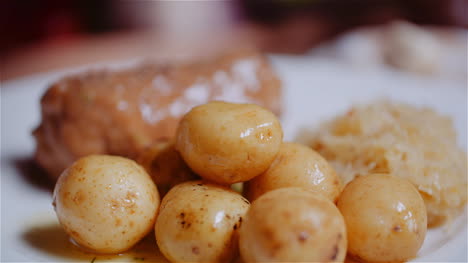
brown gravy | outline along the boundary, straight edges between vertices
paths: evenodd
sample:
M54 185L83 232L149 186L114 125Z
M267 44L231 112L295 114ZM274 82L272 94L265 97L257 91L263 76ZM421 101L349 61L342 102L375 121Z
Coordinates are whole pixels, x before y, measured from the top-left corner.
M85 251L75 245L56 220L51 218L46 220L42 219L37 221L33 224L29 224L22 236L24 241L34 249L48 255L60 261L85 262L159 262L163 263L168 262L161 253L158 248L156 242L153 231L149 234L129 251L119 254L96 254Z

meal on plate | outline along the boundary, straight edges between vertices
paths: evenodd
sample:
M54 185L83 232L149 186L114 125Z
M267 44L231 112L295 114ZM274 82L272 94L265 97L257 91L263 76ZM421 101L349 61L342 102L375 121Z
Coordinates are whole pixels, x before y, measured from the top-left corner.
M457 146L456 133L449 118L437 114L428 108L420 109L404 104L394 104L387 102L380 101L373 104L355 107L351 109L345 114L323 125L312 137L310 145L331 163L345 184L349 182L357 176L372 173L379 173L388 174L406 179L416 186L424 200L427 209L429 226L435 226L453 218L465 209L467 200L467 154Z
M194 107L182 117L172 140L156 142L144 152L139 160L143 166L127 158L107 155L92 155L80 158L61 174L54 191L54 206L61 225L77 244L85 250L97 253L121 253L133 246L153 229L159 249L170 262L230 262L239 257L246 262L279 262L290 261L313 262L343 262L347 256L363 261L400 262L414 258L424 242L429 219L435 206L427 206L427 198L412 178L417 176L401 176L409 171L402 170L398 176L382 168L382 164L368 164L369 169L344 177L342 168L335 172L334 167L310 147L284 141L281 124L274 114L262 107L252 104L240 104L214 101ZM383 103L375 113L380 121L396 116L410 122L407 112L417 111L409 106ZM344 137L357 136L364 128L349 122L341 126L325 125L324 129L334 126L334 132ZM389 128L400 130L405 121L395 120L392 126L378 125L374 119L372 132L389 140L395 139L387 134ZM426 127L412 120L405 134L407 140L413 136L423 137L418 129ZM429 111L421 111L419 122L430 120L447 120ZM241 182L245 184L244 195L232 190L229 186ZM359 108L352 111L346 118L352 117L370 108ZM161 201L158 189L161 184L165 195ZM394 109L393 115L387 116L383 109ZM378 139L373 139L371 143L382 145ZM447 125L440 130L451 131ZM357 152L348 146L347 152ZM461 191L456 197L465 198ZM350 128L353 133L345 135Z
M281 123L277 116L280 112L280 83L265 58L255 53L229 54L210 62L187 65L160 66L150 65L118 72L94 72L61 80L50 88L42 99L42 123L34 132L37 142L36 160L57 180L53 196L53 205L61 226L77 246L88 253L117 254L126 252L148 235L155 235L154 251L159 250L170 262L343 262L346 258L366 262L401 262L415 258L425 239L428 227L448 222L466 207L466 154L457 147L456 136L450 120L427 109L380 101L369 105L354 107L346 114L324 124L311 134L309 145L284 141Z
M234 102L254 103L267 108L276 114L281 113L281 84L266 57L253 51L242 50L225 54L210 60L189 64L168 64L162 65L150 64L115 72L105 71L95 71L64 78L51 86L41 100L42 122L34 132L37 145L35 159L53 178L57 178L63 170L80 157L92 154L110 154L136 158L140 151L155 140L173 137L178 122L183 115L194 106L213 100L228 100Z

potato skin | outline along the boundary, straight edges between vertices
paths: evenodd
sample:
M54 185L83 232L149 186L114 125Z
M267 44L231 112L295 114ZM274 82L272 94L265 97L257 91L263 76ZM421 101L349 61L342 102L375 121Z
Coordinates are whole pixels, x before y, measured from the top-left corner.
M195 107L183 117L178 128L176 138L176 148L191 169L202 177L220 184L231 184L246 181L262 173L270 166L279 150L283 137L283 133L280 123L274 114L255 104L238 104L215 101Z
M242 220L250 205L248 201L239 194L226 187L216 185L198 180L180 184L171 189L162 200L160 212L156 221L155 229L156 239L161 252L172 262L230 262L235 256L237 251L238 233Z
M145 236L153 228L160 201L157 189L149 176L142 167L132 160L121 157L104 155L91 155L79 159L62 173L55 187L53 197L53 204L60 223L66 232L83 248L99 253L117 253L122 252L130 248Z
M240 238L239 243L241 255L245 262L343 262L346 254L347 241L345 224L343 218L334 204L326 198L301 188L293 188L277 189L266 193L254 201L244 220L243 226L240 230Z
M185 163L181 156L175 149L174 142L167 140L161 140L154 143L141 152L137 161L148 173L156 184L162 198L170 189L176 185L186 181L200 179Z
M427 217L424 202L417 190L409 181L395 176L374 174L357 177L346 186L339 198L337 205L346 221L349 242L348 249L351 254L361 259L374 262L405 261L415 256L423 243L427 228Z
M330 164L321 156L309 147L300 144L292 143L283 143L277 156L267 171L245 183L245 195L251 202L263 194L274 189L289 187L301 187L308 190L312 190L322 195L335 202L338 197L341 190L341 183L339 178Z

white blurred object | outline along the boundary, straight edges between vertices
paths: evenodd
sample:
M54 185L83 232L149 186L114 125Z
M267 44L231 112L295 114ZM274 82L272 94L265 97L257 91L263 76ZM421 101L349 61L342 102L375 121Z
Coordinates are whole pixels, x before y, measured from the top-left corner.
M404 71L422 75L441 76L459 80L465 79L467 70L466 59L467 55L466 42L468 30L449 28L433 28L418 26L407 22L399 21L383 26L359 29L342 36L325 48L327 56L331 56L357 68L385 67L389 66Z
M408 71L426 74L434 74L440 71L441 64L440 63L444 50L441 42L433 33L415 25L404 22L398 22L393 24L388 28L385 36L384 49L384 56L387 63L403 70Z
M164 1L116 1L115 6L115 14L124 25L139 29L148 29L161 35L166 39L178 41L204 39L231 26L235 20L236 10L235 1L187 1L168 0Z
M211 35L228 27L232 24L234 17L233 7L231 1L157 1L157 9L154 15L155 23L162 34L169 38L177 40L182 40L190 38L205 39Z
M382 55L382 46L380 45L380 41L379 34L373 30L363 29L358 33L350 33L343 36L335 43L336 54L341 58L354 65L352 66L366 67L373 66L384 63Z

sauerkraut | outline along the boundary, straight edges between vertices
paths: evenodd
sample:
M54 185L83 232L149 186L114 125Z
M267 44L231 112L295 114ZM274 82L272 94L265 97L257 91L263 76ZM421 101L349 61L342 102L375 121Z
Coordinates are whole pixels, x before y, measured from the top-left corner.
M416 186L425 201L428 214L428 226L436 226L456 216L466 206L467 194L467 160L466 153L458 147L455 132L450 118L442 116L427 108L417 108L404 104L397 104L379 101L373 104L354 107L345 114L323 125L319 130L312 134L312 138L309 142L312 148L316 150L331 162L344 182L347 183L357 176L375 173L383 173L406 178Z

